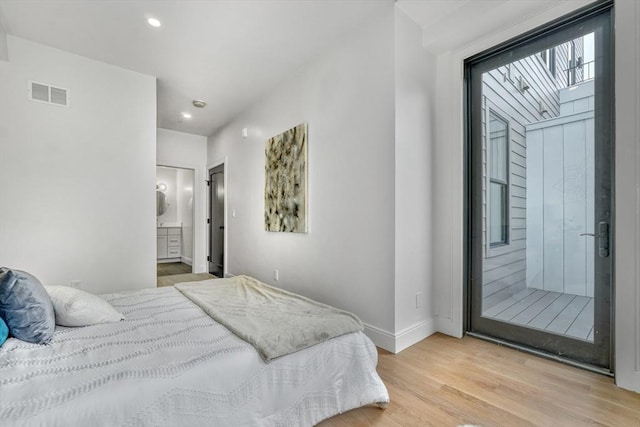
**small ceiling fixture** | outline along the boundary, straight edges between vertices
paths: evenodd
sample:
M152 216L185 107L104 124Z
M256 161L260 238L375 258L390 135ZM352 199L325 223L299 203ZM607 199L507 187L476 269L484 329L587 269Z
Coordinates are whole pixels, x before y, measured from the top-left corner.
M206 102L201 100L193 100L193 105L198 108L204 108L206 106Z
M192 118L192 115L190 113L186 112L182 112L181 114L183 118L188 119Z
M161 22L158 19L154 18L148 18L147 21L150 26L155 27L157 28L161 26Z

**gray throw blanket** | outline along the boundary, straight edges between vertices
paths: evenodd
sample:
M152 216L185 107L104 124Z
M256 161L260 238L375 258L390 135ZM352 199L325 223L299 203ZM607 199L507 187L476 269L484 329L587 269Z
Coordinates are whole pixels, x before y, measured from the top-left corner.
M212 318L222 324L242 339L253 345L265 361L298 351L324 341L344 334L363 330L363 324L355 315L284 290L272 287L247 276L236 276L228 279L213 279L196 282L187 282L174 285L178 290L201 308Z

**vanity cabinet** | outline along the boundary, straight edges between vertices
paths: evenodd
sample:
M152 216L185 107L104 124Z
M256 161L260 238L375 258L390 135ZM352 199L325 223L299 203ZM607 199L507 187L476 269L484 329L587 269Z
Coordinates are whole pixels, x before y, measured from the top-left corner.
M167 236L165 235L158 235L157 238L157 259L162 259L167 258L168 251L167 242ZM160 229L157 231L160 232Z
M181 257L181 227L162 227L157 229L157 260L179 258Z

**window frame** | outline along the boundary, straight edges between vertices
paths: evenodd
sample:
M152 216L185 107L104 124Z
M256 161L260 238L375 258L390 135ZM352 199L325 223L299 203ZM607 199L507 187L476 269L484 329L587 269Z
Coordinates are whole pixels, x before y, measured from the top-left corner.
M547 71L554 79L556 76L556 47L552 47L542 51L537 55Z
M512 123L511 117L487 98L485 98L485 131L486 161L485 186L486 190L486 198L485 202L486 210L486 240L485 245L487 258L501 255L511 252L512 222L511 217L511 180L512 144L511 140L512 132ZM490 170L491 148L489 127L490 119L492 114L501 120L506 123L506 182L502 182L492 179ZM506 211L506 241L503 243L492 244L490 236L491 232L491 185L492 181L505 185L506 195L505 209Z

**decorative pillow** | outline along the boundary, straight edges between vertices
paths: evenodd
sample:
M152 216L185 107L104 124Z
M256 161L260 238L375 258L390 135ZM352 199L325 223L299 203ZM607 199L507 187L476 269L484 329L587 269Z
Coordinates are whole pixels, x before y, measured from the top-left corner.
M48 294L41 283L33 276L25 272L1 267L0 272L0 316L6 323L9 329L9 333L16 338L27 342L39 344L48 343L51 339L55 330L54 310Z
M75 327L94 325L104 323L117 322L124 319L124 316L106 301L100 297L82 290L65 286L46 286L45 288L49 295L53 304L55 315L55 323L62 326Z
M8 328L6 324L2 318L0 318L0 347L7 340L8 336Z

